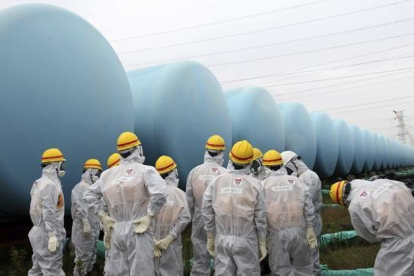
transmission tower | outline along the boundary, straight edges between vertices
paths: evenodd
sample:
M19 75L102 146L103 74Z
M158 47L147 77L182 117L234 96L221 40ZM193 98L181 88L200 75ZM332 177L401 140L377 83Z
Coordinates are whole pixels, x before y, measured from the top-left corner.
M412 144L410 145L414 146L414 141L413 137L407 127L404 120L405 116L404 115L404 110L398 111L393 110L394 114L395 112L395 117L394 119L398 121L398 136L401 143L406 144L407 144L407 137L409 141L408 145L409 144Z

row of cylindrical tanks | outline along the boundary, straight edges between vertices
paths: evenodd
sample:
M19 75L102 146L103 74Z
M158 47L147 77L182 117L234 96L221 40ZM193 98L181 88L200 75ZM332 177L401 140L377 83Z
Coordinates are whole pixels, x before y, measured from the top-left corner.
M153 165L158 157L164 154L172 156L178 163L182 189L188 173L193 167L203 162L204 146L208 137L214 134L222 135L227 144L227 151L236 140L246 139L264 152L270 149L293 150L302 156L304 161L324 178L334 175L344 176L350 173L407 166L414 164L414 154L412 148L357 127L347 125L343 120L332 120L324 113L309 114L303 105L296 103L285 103L277 104L271 94L263 88L255 87L236 89L224 92L216 77L205 67L198 63L186 61L126 72L110 44L94 27L77 15L54 6L38 4L19 5L0 12L0 127L0 186L3 192L0 198L0 215L28 215L31 185L41 174L40 157L46 148L59 147L67 160L67 175L61 180L68 208L70 200L70 191L80 179L83 163L90 158L97 158L104 163L109 155L116 151L116 139L122 131L134 131L141 139L146 157L146 164Z

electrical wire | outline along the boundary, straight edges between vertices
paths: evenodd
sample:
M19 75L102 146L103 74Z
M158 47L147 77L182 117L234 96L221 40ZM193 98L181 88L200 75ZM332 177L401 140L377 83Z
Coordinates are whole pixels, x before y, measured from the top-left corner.
M147 21L132 24L128 25L111 28L106 29L106 30L110 31L129 28L132 27L140 26L153 23L156 22L164 21L172 19L179 18L187 16L192 15L203 13L210 11L226 8L251 2L256 2L259 0L248 0L246 1L242 1L226 5L215 7L210 8L208 9L200 10L183 14L175 15L176 16L165 17L158 19Z
M226 37L232 37L251 34L255 34L272 30L307 24L346 16L373 10L392 6L409 2L414 0L402 0L404 1L395 2L383 5L377 6L372 7L350 12L315 19L293 23L252 31L241 33L235 34ZM142 38L152 37L167 34L205 27L220 24L226 23L234 21L263 15L264 13L256 14L253 15L230 19L204 24L165 31L154 33L112 40L110 42L114 43ZM269 11L265 13L268 14L282 11L300 7L305 5L295 6L279 10ZM216 40L222 38L212 38L209 40ZM317 3L322 1L310 2L313 3ZM321 0L324 1L331 1L329 0Z
M353 87L340 89L327 91L327 92L316 93L291 97L281 99L279 99L284 101L289 100L296 99L300 99L308 97L312 97L322 95L330 94L339 92L344 91L356 89L373 86L377 85L384 84L396 81L408 79L413 79L412 75L409 77L400 78L396 79L387 81L379 82L372 83ZM288 96L294 93L289 93L287 94L283 94L277 95L277 97L284 96ZM401 73L398 73L394 74L390 74L389 76L393 75L402 74ZM403 72L403 73L407 73L408 72ZM383 77L385 76L380 76ZM374 77L377 78L379 77ZM365 80L360 80L363 81Z
M410 95L412 96L407 96L395 98L383 100L370 102L366 103L350 105L349 106L337 107L333 108L325 109L314 111L315 112L324 112L332 110L345 109L357 107L362 106L376 104L391 101L393 101L405 99L414 98L414 95Z
M404 23L414 20L414 18L408 18L402 20L394 21L381 24L373 25L361 28L357 28L339 32L335 32L326 34L297 39L279 42L272 43L256 46L242 48L230 50L216 52L212 53L188 56L185 57L166 60L164 61L172 61L182 59L188 59L200 57L205 57L224 54L241 52L251 50L264 48L274 46L287 44L301 42L310 40L323 38L345 34L372 29L378 28L391 25L397 24ZM138 53L148 51L163 49L174 47L176 46L187 45L186 43L180 43L176 44L149 48L129 51L120 52L117 54L122 55L134 53Z
M340 69L358 66L361 66L376 63L386 62L400 60L402 59L414 57L414 55L412 55L404 56L407 54L414 54L414 52L410 52L412 53L401 54L390 58L384 59L374 60L366 62L357 63L346 65L330 67L318 69L309 70L298 72L294 72L283 74L280 75L282 76L289 75L293 75L293 76L285 78L276 81L288 80L290 79L301 78L313 75L318 72L330 71L334 71ZM259 83L254 83L254 85L269 85L273 84L268 82L275 82L276 80L271 79L273 80L267 80L263 82ZM299 74L301 75L296 75Z
M331 115L335 115L340 114L353 112L364 111L374 109L386 107L392 106L401 105L412 103L414 103L414 101L404 101L406 102L398 103L397 103L385 105L374 107L363 108L359 109L344 111L332 113L329 114Z
M151 4L159 2L163 2L165 0L154 0L152 1L137 3L136 4L125 7L121 7L117 9L106 11L94 13L86 15L85 15L82 17L89 18L87 17L92 17L104 14L113 13L125 10L130 10L130 9L135 7L140 6Z
M401 46L394 47L385 49L383 50L372 52L366 54L358 55L346 58L339 59L327 62L319 63L310 65L303 67L298 68L279 72L275 73L257 76L253 77L237 79L229 80L220 80L220 83L224 84L229 83L238 82L257 79L262 78L267 78L284 75L289 74L296 72L298 73L305 72L307 71L299 71L302 70L312 68L325 65L351 60L359 58L382 53L408 47L414 46L414 43L408 43L410 44L405 44Z
M241 60L237 61L229 62L214 64L207 64L206 66L211 68L214 67L219 67L237 64L254 62L266 60L264 61L281 58L295 56L299 55L325 51L344 48L365 44L382 41L393 39L397 39L400 38L414 35L414 32L404 34L371 40L362 41L355 43L351 43L322 48L310 50L302 51L286 54L282 54L264 57L258 58ZM142 63L129 65L125 65L124 68L137 67L143 67L152 65L160 64L164 62L151 62L147 63Z
M366 76L380 74L392 72L405 71L411 71L414 69L414 66L409 67L390 70L372 72L353 75L344 76L338 77L321 79L305 81L288 83L283 83L274 85L262 86L266 88L271 87L276 87L285 86L298 85L310 83L330 81L334 80L352 78Z

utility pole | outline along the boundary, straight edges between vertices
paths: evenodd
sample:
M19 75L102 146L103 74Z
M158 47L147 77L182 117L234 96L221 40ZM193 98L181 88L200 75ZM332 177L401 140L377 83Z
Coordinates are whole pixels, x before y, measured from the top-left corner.
M404 144L407 144L407 137L409 141L408 145L409 144L412 146L414 146L414 139L407 127L404 120L404 110L398 111L393 110L393 111L395 114L396 115L394 119L398 121L398 126L397 124L398 130L398 137L400 142Z

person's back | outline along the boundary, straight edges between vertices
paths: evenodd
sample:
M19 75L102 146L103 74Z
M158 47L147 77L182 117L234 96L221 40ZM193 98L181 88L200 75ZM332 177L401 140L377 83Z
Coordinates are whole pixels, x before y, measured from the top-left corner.
M89 272L91 272L96 261L97 249L97 243L100 233L100 224L98 216L98 210L87 204L83 197L90 185L91 185L98 180L102 170L99 160L95 159L90 159L85 162L82 175L81 180L72 190L71 197L71 213L73 221L72 226L72 235L71 240L75 248L75 259L74 276L81 276L85 275Z
M90 205L99 207L102 203L102 197L108 206L109 215L102 211L98 212L105 229L106 235L105 240L106 246L111 248L110 253L110 275L141 276L154 275L153 242L153 231L151 223L155 215L160 211L166 200L164 192L165 183L154 167L143 165L144 159L141 143L136 135L125 131L118 139L118 150L123 158L120 165L104 172L101 177L94 185L90 186L84 197ZM124 140L132 140L126 143Z
M370 182L355 180L350 183L356 186L360 183L359 187L352 191L348 199L352 203L348 204L352 222L356 230L363 237L367 240L372 242L392 238L405 238L414 235L414 199L410 193L410 191L402 182L381 179ZM368 230L371 235L365 233L365 231L358 231L362 228ZM367 224L368 220L372 223L369 228ZM364 222L364 226L359 224Z
M182 251L181 232L184 231L191 219L185 193L177 187L179 182L178 176L177 165L171 157L163 155L156 161L156 169L167 184L165 191L167 198L166 202L158 214L154 217L154 239L155 245L154 249L155 261L155 272L156 276L183 276L184 270L183 271Z
M381 248L377 256L374 267L374 272L375 276L387 276L391 275L406 276L410 276L414 275L414 200L409 189L401 182L382 179L373 181L355 180L350 182L346 181L337 182L331 186L330 194L332 201L347 206L350 214L353 227L359 236L372 243L377 242L381 242Z
M253 156L253 147L246 141L240 141L234 145L230 154L231 159L234 164L234 169L219 176L210 183L204 194L202 208L202 212L205 223L205 229L207 233L207 247L210 254L215 257L216 270L216 275L221 276L241 276L260 275L260 270L259 261L263 260L267 255L266 244L266 215L264 198L260 182L248 175Z
M291 151L286 151L282 153L283 161L289 173L293 175L298 177L308 188L312 198L312 202L314 207L314 230L316 235L318 239L319 244L321 240L322 229L323 225L321 215L322 207L322 203L321 182L319 176L313 171L302 161L300 156L295 153ZM315 248L311 253L314 264L313 273L315 276L319 276L321 274L321 270L319 262L319 248Z
M280 155L277 151L271 150L266 153L264 157L264 165L272 172L269 177L262 182L266 204L267 222L267 235L269 251L269 260L272 276L312 275L313 269L313 261L311 257L310 241L308 237L308 231L316 242L316 238L313 230L314 216L314 211L312 203L312 199L308 188L296 176L288 176L281 161L276 161Z
M63 242L66 237L66 232L64 226L64 199L60 179L65 173L63 166L65 160L60 150L54 148L44 151L42 158L42 176L34 182L31 191L30 216L33 223L33 226L28 235L32 248L33 253L32 258L33 265L27 274L30 276L47 275L64 276L65 274L62 269L62 254Z
M204 221L201 212L202 202L204 193L210 182L218 176L227 171L222 165L224 160L225 143L223 138L217 135L213 135L208 140L205 147L204 163L194 168L189 174L187 179L186 190L187 201L192 218L192 232L191 239L193 246L194 264L191 271L191 276L211 276L210 261L210 256L206 248L207 236L204 227Z

